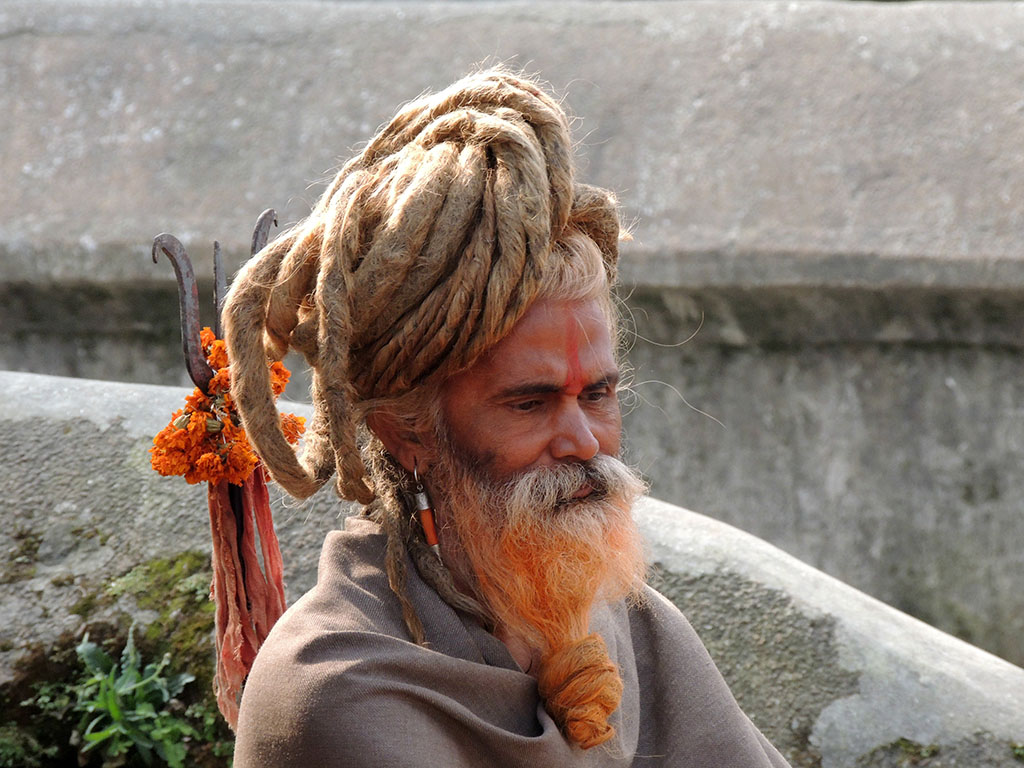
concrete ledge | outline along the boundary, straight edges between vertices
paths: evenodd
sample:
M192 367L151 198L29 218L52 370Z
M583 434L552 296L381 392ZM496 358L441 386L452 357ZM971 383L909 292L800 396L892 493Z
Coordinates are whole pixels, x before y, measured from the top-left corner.
M242 258L255 215L273 205L286 223L306 213L322 179L402 103L426 88L440 88L482 60L505 60L531 68L566 93L569 107L584 118L577 127L585 179L620 190L627 221L636 221L636 241L627 250L622 270L627 281L663 285L937 285L979 289L1024 287L1024 266L1018 236L1024 222L1024 110L1017 75L1024 67L1024 8L1015 3L658 2L476 3L169 2L17 0L0 6L0 174L6 180L0 192L0 282L168 280L146 261L150 241L160 231L176 232L205 264L212 240L219 237L236 265Z
M4 617L0 637L0 685L12 680L14 660L35 642L52 643L65 631L79 631L86 622L71 609L82 599L102 590L104 583L149 560L188 551L211 551L205 484L190 486L180 478L162 478L150 468L148 450L155 436L191 389L126 384L1 372L0 385L6 394L0 403L0 438L8 448L0 462L0 484L7 500L0 543L0 587ZM282 550L293 553L285 559L289 600L294 600L315 582L318 553L325 532L337 527L343 509L329 488L300 506L274 487L270 494ZM125 606L109 606L87 618L101 621ZM302 415L309 406L285 406Z
M759 539L713 519L650 498L638 515L660 574L660 588L689 616L742 703L780 748L784 747L793 765L849 766L889 765L887 747L903 740L925 747L939 747L927 766L982 765L1014 766L1014 757L1007 744L1019 741L1024 728L1024 671L912 618L824 574Z
M1024 671L893 610L733 527L651 499L636 513L651 547L658 585L685 611L706 642L746 710L798 767L899 766L922 750L933 768L969 765L1014 767L1013 742L1024 742ZM0 685L13 680L15 661L34 645L52 643L62 632L80 632L87 619L72 610L82 597L148 559L188 550L209 551L203 490L151 472L146 452L151 438L185 396L187 390L0 372L0 438L9 449L0 463L0 485L7 493L0 550L8 552L0 585ZM323 533L336 525L341 508L327 496L301 508L274 503L292 598L312 584ZM102 611L124 610L123 604L93 613L88 620L103 620ZM36 543L28 552L21 544L29 538Z

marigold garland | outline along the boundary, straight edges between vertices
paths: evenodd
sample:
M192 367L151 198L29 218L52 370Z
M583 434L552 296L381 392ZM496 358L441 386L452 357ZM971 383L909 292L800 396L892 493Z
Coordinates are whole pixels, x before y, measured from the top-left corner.
M216 338L212 330L206 326L200 334L201 344L208 361L215 374L209 385L209 396L197 388L186 398L185 407L174 412L169 424L155 436L150 450L152 468L164 476L181 475L190 484L205 482L216 483L222 480L240 486L252 473L259 461L242 427L230 394L230 371L225 342ZM280 416L282 429L287 440L293 444L297 443L304 430L305 418L283 412ZM280 361L270 364L271 385L275 398L282 393L290 377L290 373Z

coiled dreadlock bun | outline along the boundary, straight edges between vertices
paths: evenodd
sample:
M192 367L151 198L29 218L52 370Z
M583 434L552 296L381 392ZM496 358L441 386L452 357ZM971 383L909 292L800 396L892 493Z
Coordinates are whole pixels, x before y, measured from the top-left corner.
M400 396L434 377L446 377L471 365L486 350L506 335L538 296L548 274L559 271L576 250L566 243L584 236L599 248L609 283L614 279L618 250L619 224L615 200L607 191L575 183L568 121L559 104L530 81L497 69L471 75L437 94L421 97L403 108L335 178L307 218L277 238L246 264L234 282L223 313L232 370L232 393L249 437L274 480L294 496L304 498L317 491L336 471L338 494L367 504L374 496L357 444L360 402ZM290 348L300 350L313 370L312 399L315 408L302 455L298 457L282 435L264 360L281 359Z

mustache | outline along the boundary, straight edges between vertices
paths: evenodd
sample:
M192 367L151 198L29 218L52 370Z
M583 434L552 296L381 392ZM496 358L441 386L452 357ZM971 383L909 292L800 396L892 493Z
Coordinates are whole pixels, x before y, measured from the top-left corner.
M601 501L609 497L634 497L644 493L645 485L638 474L617 458L605 455L599 455L586 461L542 467L523 473L508 480L496 489L500 501L514 508L531 508L539 510L555 510L577 503ZM591 489L585 497L575 498L576 493L587 487Z

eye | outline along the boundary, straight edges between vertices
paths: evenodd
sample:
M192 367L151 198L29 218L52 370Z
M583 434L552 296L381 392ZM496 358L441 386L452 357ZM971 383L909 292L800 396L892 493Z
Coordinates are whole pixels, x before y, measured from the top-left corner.
M599 402L609 398L613 394L610 388L605 387L605 388L598 389L585 392L583 396L587 402Z
M538 399L529 400L514 402L510 404L510 408L515 411L526 413L535 410L541 406L542 401Z

